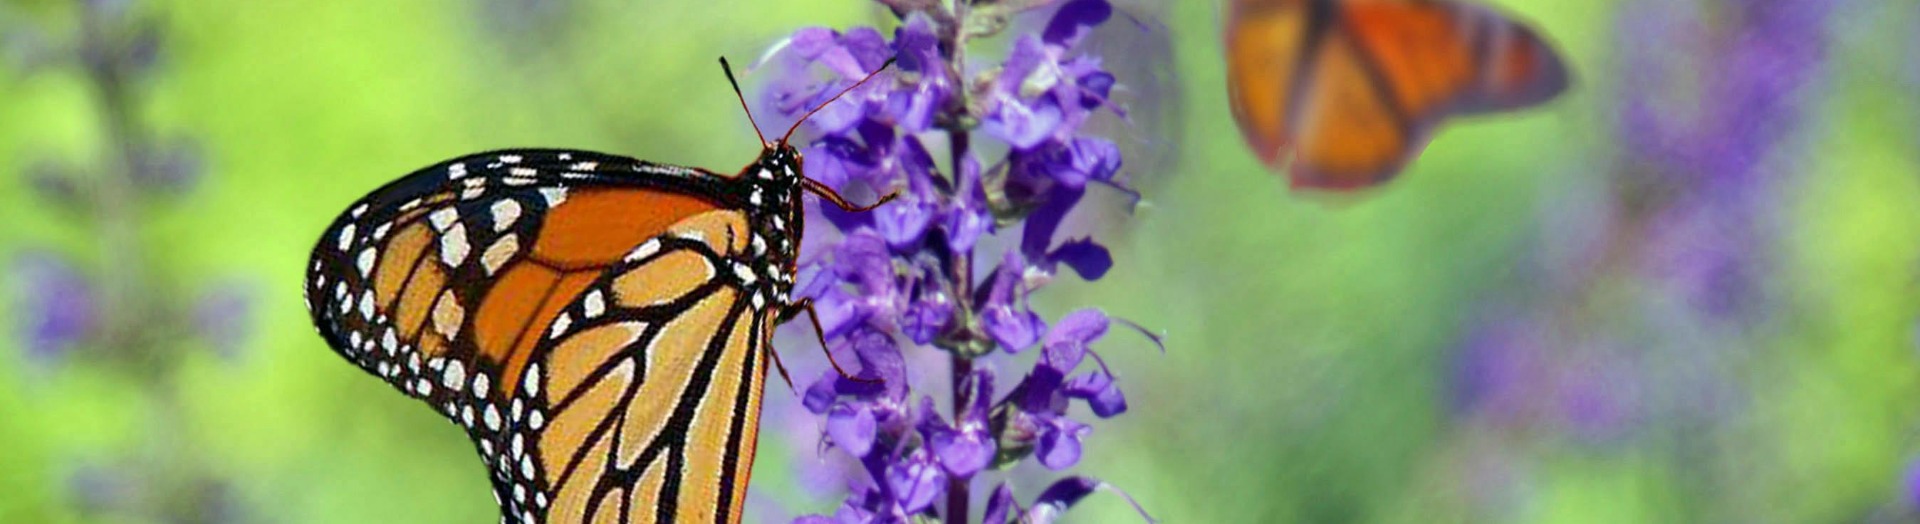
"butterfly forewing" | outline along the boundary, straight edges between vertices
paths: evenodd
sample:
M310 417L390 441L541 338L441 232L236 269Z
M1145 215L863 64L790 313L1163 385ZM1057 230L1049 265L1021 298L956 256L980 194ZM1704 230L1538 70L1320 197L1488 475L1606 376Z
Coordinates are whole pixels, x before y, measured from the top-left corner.
M488 466L507 521L525 522L737 521L751 459L764 369L760 360L773 320L770 283L780 269L748 246L789 246L782 236L769 243L750 218L790 214L782 198L778 209L745 205L758 186L710 172L582 151L524 150L469 155L420 170L366 197L338 219L315 248L306 292L315 323L337 352L411 396L422 399L468 430Z

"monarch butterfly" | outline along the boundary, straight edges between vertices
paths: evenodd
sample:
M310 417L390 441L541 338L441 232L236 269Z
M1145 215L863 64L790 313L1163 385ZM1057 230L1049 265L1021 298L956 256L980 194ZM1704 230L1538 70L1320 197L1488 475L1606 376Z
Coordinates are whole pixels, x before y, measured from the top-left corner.
M791 298L803 221L801 198L806 191L853 212L872 208L852 206L829 188L801 173L802 155L788 143L792 129L776 143L765 142L758 158L734 175L585 151L537 149L496 151L459 157L417 171L367 195L334 221L313 250L305 292L312 320L334 351L412 397L423 400L468 430L489 470L503 522L738 522L754 450L771 332L811 306Z
M1543 103L1565 90L1569 81L1562 60L1531 30L1488 8L1445 0L1233 0L1225 31L1230 106L1245 140L1269 167L1280 169L1291 151L1291 185L1321 189L1352 189L1383 183L1424 147L1429 132L1447 116L1518 109Z

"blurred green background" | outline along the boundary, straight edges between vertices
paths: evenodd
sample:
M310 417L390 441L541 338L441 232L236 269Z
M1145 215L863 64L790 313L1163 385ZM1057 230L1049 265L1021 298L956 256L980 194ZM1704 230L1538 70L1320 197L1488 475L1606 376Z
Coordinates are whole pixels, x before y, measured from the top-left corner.
M1920 375L1920 184L1917 9L1903 1L1495 1L1552 39L1575 71L1575 87L1551 105L1515 115L1457 121L1392 185L1354 198L1292 194L1244 148L1225 105L1218 8L1210 2L1120 2L1146 31L1104 31L1095 48L1161 50L1108 55L1140 116L1122 144L1145 205L1076 221L1113 247L1117 267L1099 283L1063 282L1037 299L1047 317L1092 304L1165 333L1168 352L1116 335L1100 348L1126 383L1132 412L1097 424L1080 471L1111 481L1165 522L1898 522L1916 518ZM7 337L0 339L0 522L492 522L496 517L480 464L460 430L333 356L310 326L298 295L308 250L323 227L354 198L413 169L458 154L517 145L583 148L726 170L758 151L713 57L747 62L799 26L891 23L872 2L485 0L317 2L10 0L0 6L0 242ZM789 391L772 384L748 521L781 521L834 507L834 495L801 486L817 428L773 412L793 409ZM1686 136L1633 145L1654 134L1623 115L1642 98L1660 115L1691 115ZM825 369L805 330L790 325L780 339L797 377ZM1075 523L1136 520L1120 498L1098 494L1068 516ZM1714 108L1713 82L1761 85L1777 103ZM1765 46L1818 51L1776 74L1738 60ZM1739 13L1803 3L1819 14L1763 24ZM1698 166L1751 150L1732 175ZM1676 162L1664 149L1693 150L1708 161Z

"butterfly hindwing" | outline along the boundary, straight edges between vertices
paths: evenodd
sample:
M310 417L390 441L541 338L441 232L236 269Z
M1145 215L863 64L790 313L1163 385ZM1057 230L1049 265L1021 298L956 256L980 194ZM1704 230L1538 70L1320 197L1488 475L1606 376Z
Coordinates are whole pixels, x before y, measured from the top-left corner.
M535 427L524 460L535 464L539 510L549 510L549 522L589 522L724 521L738 518L757 431L758 406L765 373L762 358L774 314L747 301L755 277L740 257L748 239L744 218L733 211L716 211L684 219L659 237L647 241L585 289L579 299L558 314L535 352L533 369L526 375L528 402L552 414L546 428Z

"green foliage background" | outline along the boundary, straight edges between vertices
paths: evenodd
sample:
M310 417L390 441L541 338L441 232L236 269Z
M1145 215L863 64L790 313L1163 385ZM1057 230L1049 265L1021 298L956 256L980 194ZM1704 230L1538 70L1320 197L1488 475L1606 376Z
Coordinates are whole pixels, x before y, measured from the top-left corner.
M1179 146L1167 172L1133 173L1148 201L1136 214L1100 216L1098 231L1114 247L1117 267L1100 283L1064 283L1042 297L1047 317L1091 303L1166 333L1166 354L1118 333L1100 348L1126 382L1132 412L1096 426L1082 470L1123 487L1164 522L1838 522L1907 516L1901 475L1918 451L1915 320L1920 317L1920 183L1913 85L1893 81L1911 61L1910 29L1920 11L1857 1L1836 12L1828 63L1790 158L1769 158L1795 167L1770 204L1768 286L1786 306L1749 336L1736 375L1746 399L1733 419L1703 435L1659 421L1623 442L1595 444L1496 432L1451 415L1447 381L1454 348L1493 303L1529 296L1543 241L1559 235L1567 202L1601 198L1615 163L1615 1L1499 2L1553 38L1577 74L1576 88L1544 109L1450 125L1396 183L1360 199L1302 197L1244 149L1225 106L1217 8L1205 1L1133 6L1134 12L1167 25L1178 99L1135 101L1183 108L1152 134ZM126 457L161 456L230 481L242 522L493 522L495 512L476 456L455 426L338 360L311 330L299 298L303 266L318 232L355 197L414 168L457 154L510 146L567 146L721 169L742 163L758 150L712 58L724 54L744 63L797 26L884 23L885 13L861 0L578 2L547 23L502 30L480 1L192 1L142 3L166 28L159 74L141 85L142 117L154 128L200 139L209 169L200 190L153 206L141 235L149 260L87 260L98 239L36 197L22 168L39 157L96 158L105 146L91 89L75 69L58 67L31 75L0 67L0 256L43 247L71 251L100 271L142 263L184 289L236 275L257 287L253 334L237 359L188 350L179 358L113 366L80 358L43 366L23 357L18 337L0 338L0 522L151 522L136 512L82 511L87 495L67 479L83 464L122 466ZM756 517L771 521L832 506L798 489L786 438L766 437L755 477ZM62 1L0 2L0 15L58 34L73 31L76 7ZM1097 496L1069 516L1075 522L1124 522L1136 517L1117 497ZM788 362L809 377L823 367L798 327L784 329ZM1490 455L1514 465L1503 482L1476 475L1473 461ZM0 304L15 319L21 301Z

